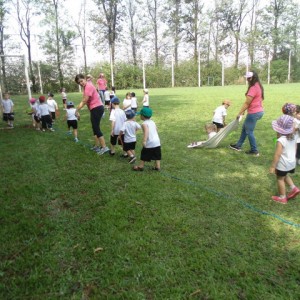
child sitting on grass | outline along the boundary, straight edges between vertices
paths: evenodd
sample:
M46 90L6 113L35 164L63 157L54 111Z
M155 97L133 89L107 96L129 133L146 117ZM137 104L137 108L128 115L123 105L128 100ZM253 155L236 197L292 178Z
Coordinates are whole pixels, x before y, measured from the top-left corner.
M276 148L274 156L269 172L272 174L276 174L277 178L277 184L278 188L279 196L272 196L272 200L280 203L285 204L291 199L295 198L300 192L300 188L296 187L288 173L294 173L296 165L296 141L294 137L293 117L288 115L283 115L276 120L272 122L272 127L277 133L277 138ZM286 196L286 190L285 183L290 187L290 191Z
M231 104L229 100L224 100L222 103L222 105L216 108L214 112L212 121L217 127L217 131L218 131L225 126L226 126L225 119L225 118L227 114L227 110L230 105Z
M152 170L160 171L161 153L161 147L160 140L157 129L156 124L150 119L152 115L152 110L148 107L143 107L140 113L141 118L144 122L142 123L143 135L143 147L141 151L141 161L139 165L133 167L133 171L143 171L145 163L146 162L154 160L155 164Z
M209 123L205 125L205 130L208 135L208 140L210 139L217 134L217 127L216 125L212 123ZM193 142L186 147L190 148L194 148L199 147L206 141L199 141L197 142Z
M66 114L65 118L67 121L67 123L69 134L71 134L71 126L73 129L74 141L77 142L78 142L78 121L80 118L80 116L78 112L74 107L74 103L70 101L68 101L67 104Z
M140 129L141 129L141 127L135 120L135 113L133 110L129 110L125 112L126 114L127 119L124 123L121 129L120 134L121 135L125 134L124 135L123 149L127 154L129 158L129 162L130 164L135 162L136 160L135 152L136 140L136 131Z

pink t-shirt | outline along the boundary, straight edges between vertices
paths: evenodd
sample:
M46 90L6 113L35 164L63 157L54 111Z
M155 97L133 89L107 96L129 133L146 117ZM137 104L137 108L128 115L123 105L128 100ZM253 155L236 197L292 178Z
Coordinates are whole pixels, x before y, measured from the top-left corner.
M107 85L107 80L103 78L99 78L97 81L98 89L101 90L105 90Z
M255 86L250 87L249 92L248 90L247 96L249 96L253 97L252 101L249 106L247 110L249 114L250 113L251 114L263 111L262 100L263 102L262 95L262 91L260 86L258 82L253 85Z
M84 96L88 96L89 98L87 102L87 107L88 105L89 110L91 110L96 107L100 106L104 105L103 104L97 91L93 84L89 82L88 81L84 88Z

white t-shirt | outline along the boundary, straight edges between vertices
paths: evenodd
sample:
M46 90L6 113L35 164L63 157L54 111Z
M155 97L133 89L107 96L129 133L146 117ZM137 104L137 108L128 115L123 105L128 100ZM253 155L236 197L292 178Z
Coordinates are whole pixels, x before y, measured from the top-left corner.
M126 121L125 121L122 127L122 132L124 132L124 142L127 143L136 142L136 131L140 129L141 129L141 125L136 122L137 121L132 120L128 120Z
M123 109L126 111L131 110L131 98L129 99L125 98L123 101Z
M149 106L149 95L147 94L145 94L143 100L143 106Z
M120 132L124 122L126 121L126 116L125 112L121 109L119 108L115 108L117 109L112 109L111 111L109 120L116 123L114 123L113 134L115 135L119 135Z
M9 113L13 112L13 107L14 105L12 100L10 99L3 99L2 102L3 113Z
M282 136L276 140L281 143L283 148L282 153L278 162L276 168L277 169L281 171L289 171L295 168L296 166L296 141L295 137L293 140L288 140L286 136Z
M71 121L72 120L78 120L76 114L76 108L67 108L66 111L67 120Z
M295 134L295 138L297 143L300 143L300 131L299 133L300 127L300 120L299 120L296 118L294 118L294 122Z
M53 99L48 99L47 102L48 107L50 112L55 112L58 108L57 102Z
M214 115L212 121L220 124L223 124L223 116L224 118L227 114L227 111L224 105L220 105L222 106L217 107L214 112Z
M110 101L110 93L107 89L104 93L104 100L106 101Z
M49 115L49 109L47 103L43 103L39 105L39 114L40 116L44 116Z
M160 146L160 141L157 130L156 125L151 119L150 119L143 121L143 125L145 125L148 127L149 135L148 133L148 138L146 142L146 148L154 148Z
M131 100L131 108L137 108L138 107L137 102L137 98L136 97L132 97Z

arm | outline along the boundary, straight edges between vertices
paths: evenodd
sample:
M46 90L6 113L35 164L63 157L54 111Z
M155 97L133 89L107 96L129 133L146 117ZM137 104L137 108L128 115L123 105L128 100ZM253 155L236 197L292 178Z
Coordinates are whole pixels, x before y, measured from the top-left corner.
M83 106L87 104L89 97L89 96L84 95L82 100L79 105L78 104L77 110L80 110Z
M143 140L142 144L144 148L146 145L147 140L149 135L149 130L147 125L143 124L142 123L143 134L144 132L143 136Z
M281 143L277 141L276 145L276 149L275 151L273 160L271 165L269 171L271 174L275 174L275 169L277 165L283 150L282 145Z
M253 97L247 95L246 98L246 100L243 105L237 117L238 118L245 113L246 109L247 110L253 99Z

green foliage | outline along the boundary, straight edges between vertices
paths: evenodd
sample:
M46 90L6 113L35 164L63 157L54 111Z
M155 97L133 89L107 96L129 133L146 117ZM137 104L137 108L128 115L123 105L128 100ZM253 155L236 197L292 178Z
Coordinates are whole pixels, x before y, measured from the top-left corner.
M271 68L271 73L270 75L272 79L272 83L283 83L287 82L288 72L288 64L286 60L276 60L274 61L271 62L270 70Z

